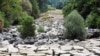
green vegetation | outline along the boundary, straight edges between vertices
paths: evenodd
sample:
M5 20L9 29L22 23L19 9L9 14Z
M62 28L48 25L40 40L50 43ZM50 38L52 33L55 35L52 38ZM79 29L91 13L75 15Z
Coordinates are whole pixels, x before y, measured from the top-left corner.
M68 16L68 14L74 10L77 10L81 16L85 19L86 19L86 23L87 27L92 28L100 28L99 23L100 25L100 18L99 20L100 16L99 17L100 13L100 1L98 0L67 0L66 3L66 5L63 9L63 11L64 17Z
M12 20L18 18L18 17L22 11L22 9L20 5L20 0L0 0L0 11L4 12L7 19L8 17L10 21L11 18Z
M34 16L35 19L39 17L39 12L40 14L39 7L37 1L38 0L30 0L30 1L32 5L32 14L30 15Z
M47 6L48 4L48 0L37 0L38 2L39 8L41 13L42 12L46 12L48 8Z
M21 37L24 38L28 37L29 36L34 36L35 34L35 27L33 18L30 16L26 16L24 17L23 18L23 19L21 23L22 26L20 27Z
M3 12L0 12L0 20L2 22L2 25L0 25L0 27L5 27L5 28L8 28L10 24L9 24L9 21L5 18L5 14ZM2 26L3 25L3 26Z
M38 29L38 32L44 32L44 28L40 26Z
M63 13L65 17L72 11L74 10L72 6L70 5L72 4L70 4L66 5L63 9Z
M99 28L100 30L100 16L96 13L90 13L92 14L88 15L86 22L86 25L90 28Z
M21 5L24 11L26 11L30 16L32 12L32 5L30 1L31 0L22 0L21 3Z
M34 19L37 19L39 16L43 15L43 20L40 21L44 22L42 21L47 21L52 22L51 17L48 17L49 13L53 14L57 14L61 15L62 14L61 10L54 10L57 9L62 9L63 7L63 12L65 20L66 33L65 33L67 38L71 39L75 39L76 38L80 40L84 40L85 38L85 26L83 25L86 24L87 27L92 28L94 28L92 29L96 28L100 29L100 1L98 0L0 0L0 32L3 28L7 28L11 25L19 25L21 26L20 30L22 39L23 38L25 38L29 36L34 36L35 34L35 30ZM38 32L44 32L44 28L43 27L39 27ZM84 24L84 22L83 18L84 20L85 18L85 22ZM47 14L45 13L43 12L47 12ZM51 11L48 11L49 10ZM41 13L43 14L40 14Z
M83 17L75 10L73 11L66 17L65 18L65 29L66 27L65 37L69 39L74 39L85 40L86 39L86 35L84 22Z
M72 11L75 9L82 15L82 18L83 16L85 20L87 16L92 12L100 13L100 11L98 10L100 6L100 1L98 0L67 0L66 7L65 5L63 12L64 10L64 15L66 16L67 15Z
M27 12L28 15L33 15L31 16L35 18L39 17L39 12L38 5L36 1L37 0L31 0L33 1L27 0L0 0L0 11L1 11L5 14L5 18L9 21L10 24L12 24L16 22L16 19L18 22L19 18L21 18L23 13L26 12Z
M54 8L50 5L46 6L48 7L48 10L53 10Z
M4 13L0 12L0 33L2 31L4 24L4 19L3 14Z

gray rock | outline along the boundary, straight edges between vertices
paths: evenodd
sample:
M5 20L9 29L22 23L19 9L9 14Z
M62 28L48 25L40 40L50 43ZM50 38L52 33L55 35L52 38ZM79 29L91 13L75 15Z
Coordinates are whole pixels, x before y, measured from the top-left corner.
M65 45L67 46L63 45L65 46L61 46L61 50L68 51L72 50L72 46Z
M70 56L70 54L63 54L60 56Z
M72 56L89 56L91 54L79 53L73 53Z
M42 40L39 40L33 44L37 46L45 44L46 42Z
M80 46L73 46L72 48L76 50L84 50L84 48Z
M18 48L16 48L11 44L9 45L8 46L8 52L11 53L15 53L19 52Z
M33 37L28 37L22 41L24 41L24 44L34 44L35 40L34 41Z
M88 34L88 38L90 38L99 37L100 35L100 29L87 29L89 28L86 29Z
M6 51L7 53L7 47L3 47L1 48L0 46L0 50L1 52L5 52Z
M6 46L10 44L8 40L4 40L4 42L3 40L1 44L4 46Z
M2 42L4 38L2 37L4 37L1 33L0 36L0 42Z
M100 48L96 48L95 50L95 48L92 50L96 55L100 55Z
M58 44L63 45L65 45L65 42L63 41L58 41Z

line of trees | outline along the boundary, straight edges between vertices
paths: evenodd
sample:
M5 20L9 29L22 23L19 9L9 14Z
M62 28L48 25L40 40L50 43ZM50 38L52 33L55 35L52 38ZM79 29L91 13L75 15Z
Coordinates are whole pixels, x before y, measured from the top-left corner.
M42 12L46 12L47 10L47 0L0 0L0 10L5 16L4 17L8 20L9 20L11 24L15 21L13 20L17 20L22 17L25 12L29 15L35 18L35 19L39 17L39 13Z
M3 29L3 27L7 28L8 27L11 25L21 25L21 26L19 30L21 33L21 37L24 38L30 36L34 36L35 34L35 27L34 22L35 24L34 19L37 19L38 18L40 13L42 12L46 12L47 10L47 2L46 1L48 0L0 0L0 33Z

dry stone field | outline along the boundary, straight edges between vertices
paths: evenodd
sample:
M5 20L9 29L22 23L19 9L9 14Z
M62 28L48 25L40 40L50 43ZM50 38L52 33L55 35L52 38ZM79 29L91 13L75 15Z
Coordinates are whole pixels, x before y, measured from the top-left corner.
M2 34L0 34L0 56L100 56L100 37L96 38L94 38L88 39L84 41L80 41L76 39L75 40L71 40L65 39L63 37L64 34L62 33L66 30L65 29L63 25L64 23L63 16L59 10L54 10L56 11L50 11L46 13L42 14L41 13L41 17L35 21L36 27L36 36L33 38L23 39L25 40L20 39L20 33L19 33L17 28L20 26L11 26L11 28L7 29L6 28ZM91 37L94 33L95 32L100 32L100 30L96 29L90 29L86 28L88 33L88 37L89 36ZM38 32L39 25L40 27L41 25L44 29L44 32ZM29 44L30 43L32 44Z
M88 39L90 40L82 41L80 42L76 40L68 42L64 45L61 45L56 43L47 45L48 44L46 44L39 46L32 45L20 44L14 46L13 44L7 44L7 40L6 42L5 40L6 44L4 44L1 46L0 47L0 56L100 56L100 39Z

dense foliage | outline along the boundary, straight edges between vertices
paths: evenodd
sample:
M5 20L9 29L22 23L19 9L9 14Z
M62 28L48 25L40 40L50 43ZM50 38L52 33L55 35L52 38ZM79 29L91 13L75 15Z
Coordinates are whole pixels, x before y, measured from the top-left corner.
M34 16L35 19L39 17L39 12L40 14L39 7L37 1L38 0L30 0L30 1L32 5L32 11L31 15Z
M46 12L48 8L47 9L48 1L49 0L37 0L38 2L39 8L41 13L42 12Z
M8 17L9 21L10 19L14 20L12 19L17 19L20 14L22 11L22 9L20 5L20 0L0 0L0 11L4 12L7 19Z
M10 24L9 23L7 19L5 18L5 14L2 12L0 12L0 19L1 23L0 27L4 28L2 27L8 28Z
M100 16L96 13L90 13L87 18L86 21L86 26L90 27L88 28L94 28L92 29L96 28L99 28L100 30Z
M89 12L93 12L100 13L99 6L100 8L100 1L98 0L67 0L66 6L65 6L63 11L65 16L69 14L71 11L75 9L78 10L79 13L85 18L91 13Z
M21 3L23 10L25 11L30 15L31 15L32 9L32 5L30 1L31 0L22 0Z
M4 13L0 12L0 33L2 31L4 24L4 19L3 14Z
M31 37L35 35L35 27L33 19L31 16L26 16L24 17L23 18L23 19L21 23L22 26L20 27L21 37L23 38L30 37L31 35Z
M83 17L75 10L73 11L66 17L65 18L65 29L66 27L65 37L69 39L74 39L85 40L86 36L85 27Z
M69 13L75 9L79 12L84 19L86 19L86 25L90 28L100 28L99 24L100 26L100 1L98 0L67 0L66 6L63 8L63 13L65 17L68 16Z

